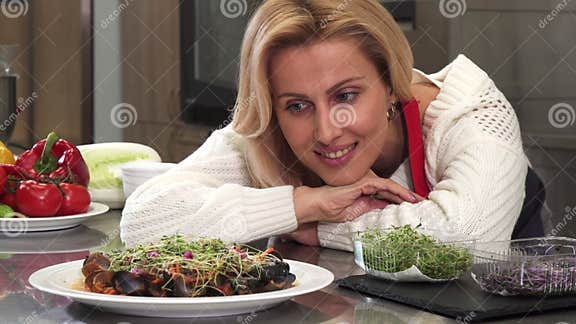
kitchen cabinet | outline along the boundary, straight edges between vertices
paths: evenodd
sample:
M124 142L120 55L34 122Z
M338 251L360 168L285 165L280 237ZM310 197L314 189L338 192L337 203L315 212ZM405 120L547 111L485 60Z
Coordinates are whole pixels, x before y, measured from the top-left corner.
M12 66L19 79L17 83L17 103L29 103L17 118L13 135L10 142L22 147L28 147L54 130L63 137L77 144L92 142L92 45L90 0L46 0L42 1L13 1L12 6L22 6L14 15L0 14L0 44L19 44L17 54ZM2 2L5 7L8 2Z

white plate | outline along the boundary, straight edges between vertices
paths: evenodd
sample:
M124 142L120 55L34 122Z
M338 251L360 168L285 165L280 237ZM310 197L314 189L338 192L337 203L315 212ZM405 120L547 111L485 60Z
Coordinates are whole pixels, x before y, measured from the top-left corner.
M182 297L147 297L108 295L83 291L71 288L84 280L81 270L84 259L46 267L35 272L28 278L31 285L41 291L55 295L67 297L77 302L95 306L107 311L131 315L155 317L196 317L223 316L255 312L269 308L294 297L319 290L329 285L335 278L331 272L323 268L306 263L290 260L285 260L290 266L290 272L296 275L296 286L284 290L235 296L203 297L188 298Z
M27 232L32 232L56 230L64 229L74 227L79 225L88 218L105 213L109 210L108 206L100 203L92 202L89 207L88 211L85 213L65 216L49 217L19 218L0 218L0 232L6 236L15 236Z

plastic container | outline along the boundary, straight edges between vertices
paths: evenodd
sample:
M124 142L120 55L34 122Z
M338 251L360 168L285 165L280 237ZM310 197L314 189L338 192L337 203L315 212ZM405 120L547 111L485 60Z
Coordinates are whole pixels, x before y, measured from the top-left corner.
M403 240L401 245L388 243L386 236L399 229L370 230L363 232L356 232L354 236L354 246L355 262L368 274L383 279L399 281L429 282L444 281L457 279L469 271L472 264L472 258L470 251L474 246L476 240L464 235L438 230L415 228L419 234L419 238ZM421 234L428 236L427 242L423 241ZM434 248L422 248L422 246L432 246L427 243L433 243Z
M561 237L545 237L541 238L525 239L478 243L473 253L472 277L482 290L491 293L506 296L541 296L574 294L576 290L576 239Z

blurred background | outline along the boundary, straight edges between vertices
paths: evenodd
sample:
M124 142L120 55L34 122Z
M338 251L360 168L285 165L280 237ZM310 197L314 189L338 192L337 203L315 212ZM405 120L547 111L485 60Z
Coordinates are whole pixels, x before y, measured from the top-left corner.
M243 0L0 0L0 139L17 152L29 146L52 130L77 144L119 141L139 142L155 148L166 162L178 162L196 149L213 130L228 124L230 107L234 104L236 79L242 35L251 14L260 1ZM381 0L403 28L413 48L417 68L427 73L436 72L461 53L467 55L490 75L515 108L521 124L525 149L536 171L545 183L551 222L547 231L553 234L576 235L576 167L576 0L439 0L395 1ZM349 0L341 0L344 11Z

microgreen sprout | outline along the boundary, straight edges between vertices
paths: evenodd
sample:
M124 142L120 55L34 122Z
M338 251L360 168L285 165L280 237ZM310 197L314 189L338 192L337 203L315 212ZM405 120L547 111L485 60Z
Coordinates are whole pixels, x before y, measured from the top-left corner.
M455 244L442 243L430 236L416 231L419 226L413 228L409 225L394 227L390 230L384 230L376 228L369 228L359 236L362 243L364 263L368 269L391 273L402 271L414 266L418 268L422 274L434 279L450 279L457 278L470 269L472 262L472 258L466 247Z

